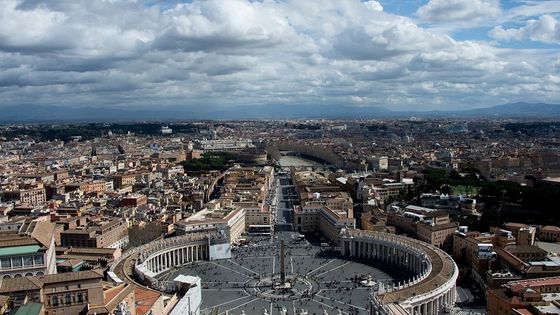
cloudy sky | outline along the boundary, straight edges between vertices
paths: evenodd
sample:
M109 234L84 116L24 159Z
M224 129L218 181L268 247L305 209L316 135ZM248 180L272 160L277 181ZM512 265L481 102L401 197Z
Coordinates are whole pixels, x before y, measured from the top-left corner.
M560 0L388 0L370 1L348 0L194 0L190 1L136 0L0 0L0 105L44 105L143 108L255 105L280 106L287 104L382 106L396 110L418 110L472 108L518 101L560 103Z

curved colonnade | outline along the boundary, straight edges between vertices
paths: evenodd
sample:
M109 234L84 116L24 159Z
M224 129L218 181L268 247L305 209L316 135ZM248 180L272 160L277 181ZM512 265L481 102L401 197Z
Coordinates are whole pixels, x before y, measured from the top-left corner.
M125 277L126 280L142 285L147 285L153 289L170 293L176 290L173 281L161 281L156 278L158 275L169 270L174 267L178 267L188 263L195 262L201 260L209 260L209 253L210 243L216 235L204 233L206 234L191 234L165 239L157 240L130 250L111 266L110 271Z
M427 243L406 237L392 234L358 230L346 230L341 236L341 252L342 256L377 260L384 263L396 265L413 273L415 276L404 282L396 285L379 283L377 290L370 295L370 311L372 315L390 314L405 311L409 314L432 315L438 314L440 310L452 308L456 297L456 281L458 277L458 268L450 256L440 249Z
M380 283L375 291L370 296L370 314L375 315L402 313L425 315L438 314L440 310L452 307L456 297L456 289L455 285L458 275L458 269L452 258L440 249L424 242L398 235L358 230L345 230L341 236L341 255L351 258L373 259L383 263L396 265L416 275L407 281L395 285ZM171 293L177 289L172 281L159 281L156 277L174 267L202 260L210 260L210 244L216 239L216 235L200 234L191 234L167 239L161 239L130 250L111 265L111 271L125 277L126 281L142 285L147 285L156 290Z

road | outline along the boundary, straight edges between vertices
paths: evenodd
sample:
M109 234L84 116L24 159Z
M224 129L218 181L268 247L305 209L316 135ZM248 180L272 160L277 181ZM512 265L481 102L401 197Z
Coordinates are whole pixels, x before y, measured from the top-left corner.
M293 207L297 200L297 196L289 174L277 174L275 184L276 185L275 192L275 199L272 203L276 205L274 221L275 223L275 230L280 231L289 231L293 230Z

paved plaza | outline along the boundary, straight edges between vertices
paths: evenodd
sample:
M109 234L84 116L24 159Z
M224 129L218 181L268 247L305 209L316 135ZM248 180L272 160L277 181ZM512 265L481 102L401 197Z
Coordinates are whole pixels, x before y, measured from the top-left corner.
M305 241L299 242L293 240L294 232L281 232L274 238L262 238L245 247L235 248L232 259L212 261L202 261L171 270L160 277L163 280L171 280L179 274L194 275L201 277L203 285L203 311L213 311L218 310L218 314L253 314L279 314L284 309L290 314L297 314L303 309L309 314L322 314L326 311L330 314L366 314L367 297L371 288L363 285L359 281L369 277L376 281L391 282L404 280L408 275L402 271L370 262L351 261L339 257L337 252L318 246L314 246ZM278 252L281 238L286 242L285 270L287 279L292 283L289 289L277 289L274 284L279 282L280 265Z

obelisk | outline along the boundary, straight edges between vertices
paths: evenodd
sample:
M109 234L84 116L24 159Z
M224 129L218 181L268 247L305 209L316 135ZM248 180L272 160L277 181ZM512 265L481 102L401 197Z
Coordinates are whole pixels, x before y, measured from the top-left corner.
M280 279L281 281L280 283L283 287L285 284L285 255L284 251L285 247L284 240L281 240L280 251Z

